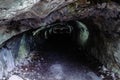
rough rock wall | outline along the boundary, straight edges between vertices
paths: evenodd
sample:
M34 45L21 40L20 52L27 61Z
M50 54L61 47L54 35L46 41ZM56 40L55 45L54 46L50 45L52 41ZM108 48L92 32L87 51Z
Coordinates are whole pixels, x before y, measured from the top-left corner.
M14 16L29 10L32 6L38 2L40 0L1 0L0 3L0 16L1 14L0 19L8 19L14 17Z
M90 32L89 31L90 35L88 45L89 50L88 51L90 50L92 55L93 55L98 59L104 64L105 64L107 68L111 69L112 71L120 73L120 62L119 64L120 60L120 46L119 48L120 41L120 34L119 27L120 29L119 13L116 11L112 12L108 9L104 8L101 13L101 10L96 10L100 13L99 14L95 14L89 18L83 20L84 23L86 23Z

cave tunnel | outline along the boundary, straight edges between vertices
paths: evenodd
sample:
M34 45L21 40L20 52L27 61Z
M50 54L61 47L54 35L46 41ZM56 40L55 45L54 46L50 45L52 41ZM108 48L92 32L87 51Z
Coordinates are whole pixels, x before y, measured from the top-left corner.
M109 75L105 75L109 71L105 68L107 64L109 66L111 66L106 63L113 60L109 60L110 57L107 54L100 54L105 51L106 51L105 38L110 39L110 34L108 33L109 32L105 33L107 31L101 31L101 29L98 24L95 24L93 20L89 19L64 21L64 22L57 21L51 24L47 25L47 27L43 26L42 27L37 29L33 29L25 33L18 36L14 37L6 44L1 49L1 51L3 58L1 58L2 61L5 65L6 71L3 70L4 74L0 73L5 76L7 72L12 72L8 75L11 76L11 75L13 76L8 79L10 80L14 78L19 78L18 75L30 79L34 80L32 79L38 80L43 78L43 80L74 80L79 80L77 79L84 80L94 80L113 79L113 75L112 77L110 72ZM18 66L15 70L11 71L16 65ZM106 55L109 57L104 58L102 58ZM104 79L101 76L102 75L104 75ZM6 61L5 58L9 58ZM106 71L102 70L106 69ZM31 73L34 72L34 74ZM19 47L17 46L20 45Z
M14 37L7 42L1 49L1 60L2 61L0 64L1 66L4 62L4 68L5 66L6 70L5 72L3 67L1 67L3 71L2 76L4 75L5 76L9 74L6 78L10 76L9 80L13 79L14 78L22 78L18 76L28 79L26 78L34 80L32 79L38 80L43 78L43 80L80 80L99 80L108 79L112 80L114 77L112 76L110 71L106 68L104 67L109 67L113 66L107 63L113 63L111 62L115 60L112 60L113 56L112 57L107 54L107 48L106 41L112 42L111 37L109 36L113 36L107 31L106 31L100 27L98 23L94 23L93 19L89 18L91 19L74 20L66 21L63 22L57 21L53 23L46 26L47 27L43 26L37 29L33 29L24 33ZM104 75L108 73L109 71L108 75ZM101 76L101 75L105 77L101 77ZM11 69L16 68L13 70ZM17 66L17 68L14 67ZM5 59L8 58L7 60ZM11 72L9 73L6 72Z
M77 14L69 14L73 15L72 20L71 19L69 20L70 15L68 15L69 11L68 9L67 17L63 18L62 12L59 15L59 11L54 12L50 14L44 19L37 19L38 15L34 17L35 19L31 18L27 18L23 19L29 15L33 14L34 13L30 12L32 14L23 14L19 16L15 16L15 20L14 18L9 21L5 23L4 27L0 27L0 40L2 41L0 47L0 80L119 80L120 78L119 76L120 72L120 56L119 52L120 46L119 34L120 36L119 29L120 21L116 17L119 13L116 11L111 9L111 4L115 5L119 6L118 5L114 3L108 4L108 6L104 6L107 4L103 3L96 5L99 7L91 8L85 8L92 11L91 12L91 13L86 12L85 16L81 17L80 18L75 15ZM68 21L64 20L68 17ZM60 20L56 20L56 18L60 18ZM46 25L42 25L42 23L46 23ZM33 12L34 10L36 8L34 5ZM42 7L46 7L43 4ZM1 19L1 24L3 24ZM62 15L62 19L61 20L61 15ZM17 33L17 32L21 32L22 33ZM47 24L47 22L49 23L51 24ZM85 5L83 8L86 7ZM116 6L113 7L116 8ZM64 13L64 8L63 11ZM5 21L7 20L2 20Z
M60 58L61 60L60 56L64 58L61 59L68 59L67 58L72 60L70 61L74 61L74 59L79 62L80 61L84 61L86 60L87 62L87 56L89 56L88 60L88 62L90 58L90 54L88 54L88 52L86 48L88 44L89 36L89 31L86 26L82 23L78 21L70 21L66 22L56 22L50 25L50 28L44 30L44 29L36 33L33 38L33 42L35 46L33 50L40 51L45 51L52 52L48 55L52 55L51 53L53 52L55 54L53 54L53 59L55 59L55 60L59 57L59 60ZM56 59L54 56L58 56ZM94 59L93 60L94 62Z
M5 66L7 69L7 71L10 71L15 64L19 65L19 67L12 71L9 75L13 75L14 78L16 74L19 74L20 76L27 77L29 78L38 80L43 78L41 77L43 77L47 80L51 79L58 80L64 80L62 79L69 80L67 79L72 80L72 79L76 80L80 78L82 80L90 80L88 79L97 80L101 80L100 76L99 68L100 66L102 67L103 65L95 56L91 55L90 49L91 51L91 45L94 46L94 44L91 39L93 36L94 38L93 34L96 34L98 37L98 31L95 32L91 34L91 32L96 31L94 30L90 30L86 23L79 20L73 20L64 22L57 21L47 26L47 28L40 28L36 30L33 30L35 29L29 31L24 34L18 36L12 39L13 41L8 41L8 43L3 47L1 51L4 54L0 56L2 56L8 58L7 64ZM5 60L3 57L3 62L5 62ZM19 49L18 50L18 45L20 45ZM31 74L33 70L34 74ZM25 73L25 75L23 76L23 73ZM69 75L71 78L71 79L68 77ZM9 59L8 56L11 56ZM91 25L89 24L88 24L89 26ZM13 43L14 40L15 43ZM15 71L19 70L18 71L18 72ZM15 54L10 54L13 53ZM16 61L15 63L13 62ZM6 48L7 46L7 50ZM30 57L30 61L29 59ZM37 75L38 73L38 77Z

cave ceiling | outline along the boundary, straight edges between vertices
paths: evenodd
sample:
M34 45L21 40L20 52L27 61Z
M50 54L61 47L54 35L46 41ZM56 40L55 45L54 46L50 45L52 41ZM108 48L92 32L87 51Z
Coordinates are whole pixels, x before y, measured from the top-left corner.
M120 7L118 4L112 2L97 4L93 4L91 5L90 1L82 0L60 0L62 1L56 0L1 0L0 3L0 23L1 27L0 32L0 44L2 44L6 41L14 36L22 33L29 30L39 28L39 27L47 25L52 23L58 20L61 21L66 21L79 19L83 19L93 17L95 17L94 20L98 20L99 16L101 16L107 19L108 18L113 18L117 19L119 15ZM98 24L97 22L96 24ZM16 30L17 28L17 32Z
M0 44L2 44L8 40L9 39L16 35L20 34L31 29L32 28L37 28L41 26L41 24L44 24L44 22L41 22L41 19L43 19L53 11L54 11L71 3L75 1L73 0L67 0L69 1L61 0L62 1L56 0L1 0L0 3L0 23L1 27L0 32ZM19 31L15 31L16 28L20 30Z

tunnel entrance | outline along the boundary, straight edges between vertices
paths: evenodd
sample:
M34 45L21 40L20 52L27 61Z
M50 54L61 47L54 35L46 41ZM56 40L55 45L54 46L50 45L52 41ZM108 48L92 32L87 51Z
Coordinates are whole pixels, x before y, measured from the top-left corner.
M57 28L55 24L55 27L50 28L45 30L40 31L35 37L34 35L34 42L36 45L33 52L30 53L33 54L32 58L32 62L28 65L24 66L24 69L28 68L28 71L31 71L31 68L30 68L32 65L32 69L35 73L36 74L42 75L45 79L42 80L102 80L99 76L98 78L99 71L98 73L99 69L98 67L102 65L101 63L91 55L90 56L86 50L87 49L84 49L82 44L78 43L78 39L81 40L79 36L80 36L80 32L75 32L78 31L83 31L83 33L86 28L80 27L73 28L72 26L66 28L63 24L59 29L57 24ZM35 75L34 74L34 78L37 80L42 79ZM72 30L69 29L71 28ZM37 67L37 72L36 70ZM85 35L81 35L83 36ZM31 79L33 79L32 77ZM86 38L86 35L85 36Z
M54 25L50 26L52 27L44 30L41 30L35 37L34 39L35 41L36 46L34 50L35 50L41 53L41 51L46 53L42 54L37 54L39 55L43 55L43 57L45 57L50 61L54 63L57 62L61 61L64 62L66 61L70 63L70 64L75 63L79 65L83 65L87 66L95 71L99 70L98 69L97 67L101 65L102 65L96 58L89 54L89 50L88 52L86 48L85 50L85 47L87 43L86 43L89 36L89 32L86 26L82 23L78 21L79 22L71 21L70 21L66 23L54 23ZM94 65L95 64L97 65Z
M34 80L102 80L100 76L99 78L99 67L103 65L95 58L91 55L87 53L89 53L85 47L89 36L89 32L83 23L78 22L74 22L73 24L66 24L61 23L53 24L49 27L44 29L39 29L32 32L36 34L35 35L31 34L31 31L27 33L23 36L21 42L22 42L22 46L20 42L20 44L22 52L17 55L19 58L11 57L14 59L10 62L13 62L14 64L14 60L18 59L24 54L26 46L29 47L30 50L26 57L22 57L23 61L23 62L18 65L13 71L11 71L8 77L11 76L9 79L10 80L12 77L19 76L26 80L27 79L32 80L36 79ZM6 50L9 54L11 51L9 50L8 52L6 48L3 48L4 54L5 54ZM10 47L14 49L13 45L15 44L11 43L8 45L12 44L14 44ZM12 67L8 65L7 67ZM17 44L14 45L18 45L18 42ZM15 49L17 48L16 46ZM24 45L25 43L25 47Z

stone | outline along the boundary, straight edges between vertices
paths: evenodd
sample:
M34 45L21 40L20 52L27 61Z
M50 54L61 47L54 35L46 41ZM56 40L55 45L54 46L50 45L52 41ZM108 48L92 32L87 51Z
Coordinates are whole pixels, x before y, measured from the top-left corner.
M17 75L13 75L7 80L25 80L23 79Z

